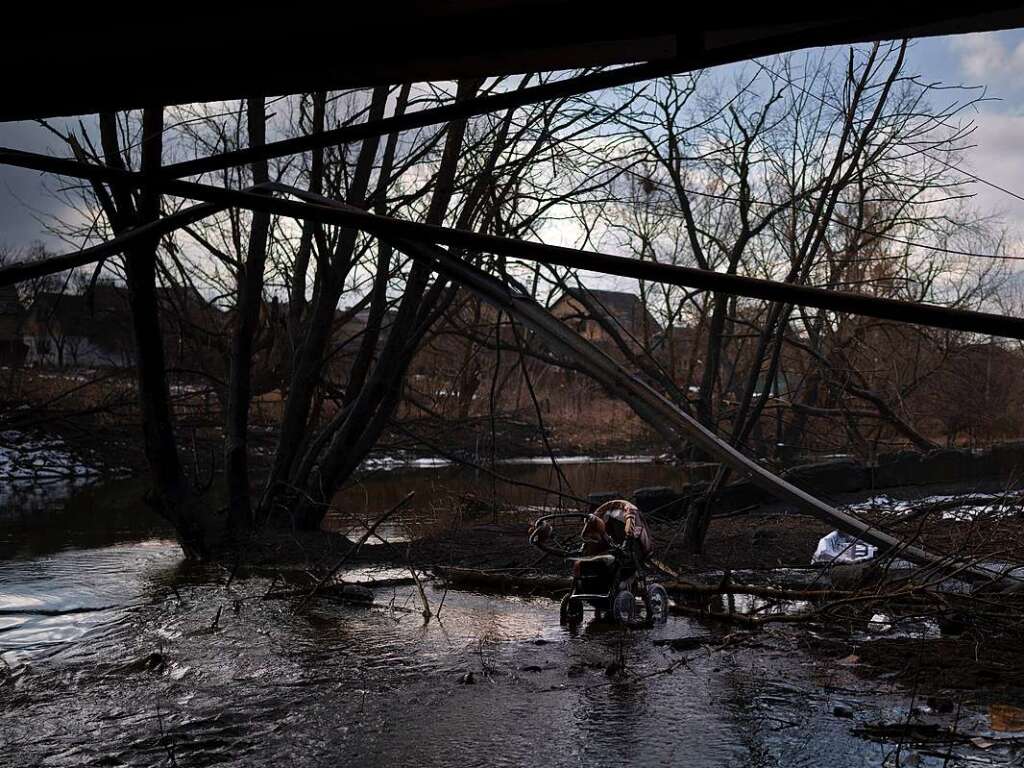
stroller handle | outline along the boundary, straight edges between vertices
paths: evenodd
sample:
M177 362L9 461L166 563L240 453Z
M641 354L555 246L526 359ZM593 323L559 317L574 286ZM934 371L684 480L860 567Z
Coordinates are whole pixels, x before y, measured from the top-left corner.
M550 545L544 540L540 540L540 534L546 530L550 532L551 528L548 524L550 521L575 519L583 521L589 517L589 513L577 512L568 512L566 513L554 513L541 516L534 521L529 538L529 543L546 553L565 558L579 554L566 548L557 548Z
M554 513L539 517L534 521L529 538L529 543L547 553L566 558L577 556L582 552L572 552L567 548L558 548L550 546L545 541L540 539L540 534L546 529L550 531L549 521L574 519L586 520L592 517L592 513L576 512ZM618 544L606 533L602 533L601 537L611 552L617 556L625 556L629 554L629 550L625 542ZM582 550L582 542L579 549Z

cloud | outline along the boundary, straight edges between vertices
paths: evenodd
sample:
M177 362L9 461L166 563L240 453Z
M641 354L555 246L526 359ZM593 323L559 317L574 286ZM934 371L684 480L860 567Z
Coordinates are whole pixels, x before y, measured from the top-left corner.
M963 154L963 167L983 179L1020 195L1024 194L1024 116L986 111L976 115L976 131L970 136L973 147ZM976 195L970 205L980 214L995 217L994 225L1007 231L1009 249L1018 256L1024 244L1024 202L998 189L979 182L972 183L965 179L965 190Z
M36 215L52 215L64 213L64 204L48 190L60 186L61 182L55 177L45 175L35 171L0 165L0 246L23 248L38 240L53 248L59 248L60 243L48 233L36 219ZM29 121L0 123L0 146L54 155L61 154L57 139L37 124Z
M951 37L951 47L959 57L960 70L970 78L984 82L1013 78L1024 74L1024 40L1019 39L1019 34L1002 32L988 32Z

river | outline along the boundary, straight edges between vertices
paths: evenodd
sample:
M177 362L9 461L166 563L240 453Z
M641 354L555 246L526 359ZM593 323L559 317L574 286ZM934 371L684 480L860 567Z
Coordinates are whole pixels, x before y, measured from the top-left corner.
M832 714L836 702L851 705L858 721L889 720L904 715L910 694L886 682L866 684L850 671L802 653L797 633L783 628L766 631L753 643L734 644L716 628L678 617L653 630L631 632L590 623L576 636L558 626L557 604L551 600L491 596L427 586L428 599L442 614L424 626L412 587L376 587L373 608L319 600L299 612L291 601L262 599L272 586L270 577L252 575L230 579L223 567L185 564L163 523L138 503L139 484L130 481L91 489L27 509L10 502L0 521L0 766L163 765L577 766L581 765L798 766L891 764L894 748L852 735L853 721ZM448 466L378 473L346 491L373 510L412 487L433 490L435 501L480 485L477 474ZM656 464L579 462L570 479L579 493L665 483L670 469ZM538 464L505 464L502 473L528 483L537 480ZM684 651L673 650L670 640L712 635L716 643ZM943 759L921 752L916 765L943 765ZM351 572L345 578L387 577L388 573Z

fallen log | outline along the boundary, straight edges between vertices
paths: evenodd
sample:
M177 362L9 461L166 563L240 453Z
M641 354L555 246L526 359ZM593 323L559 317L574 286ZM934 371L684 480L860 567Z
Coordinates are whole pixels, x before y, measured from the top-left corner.
M435 566L432 570L440 578L457 587L483 590L490 592L512 592L549 595L567 591L572 587L572 578L547 574L527 573L517 573L506 571L491 571L457 567Z
M707 646L719 643L722 639L715 635L707 634L687 637L671 638L663 638L655 639L652 644L661 647L667 647L675 651L684 651L695 650Z
M452 585L460 587L482 588L494 592L518 592L527 591L538 594L547 594L567 591L572 585L572 578L548 574L518 573L506 570L487 570L458 567L436 566L431 570L440 578ZM671 596L685 597L742 594L774 600L819 600L847 597L853 594L847 591L827 589L791 589L759 585L734 583L709 585L680 580L675 580L662 583Z
M316 595L323 598L339 600L346 602L368 603L372 602L372 588L384 586L395 586L415 583L411 577L403 580L387 580L387 585L376 582L336 582L325 585L317 589ZM289 599L301 597L305 598L309 593L309 589L289 589L268 592L261 596L261 600L268 600Z
M682 615L704 620L710 620L757 629L769 623L800 623L808 621L817 614L811 613L779 613L759 615L750 615L738 612L716 612L696 607L676 603L670 606L670 613L677 615Z
M855 735L874 740L914 744L934 744L967 743L971 742L971 737L958 731L932 723L901 722L893 723L882 723L867 724L853 728L851 732Z

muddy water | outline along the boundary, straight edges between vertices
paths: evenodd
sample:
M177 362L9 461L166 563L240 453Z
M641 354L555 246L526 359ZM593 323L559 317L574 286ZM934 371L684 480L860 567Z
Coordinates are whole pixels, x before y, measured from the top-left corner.
M851 721L832 716L835 701L852 704L859 720L892 719L909 701L905 692L861 684L850 672L803 656L797 635L768 631L754 644L677 651L661 642L719 631L681 618L653 631L624 632L591 623L575 636L558 627L556 604L549 600L499 597L428 587L428 598L442 617L423 626L412 587L375 588L373 608L319 601L299 612L290 601L262 599L272 584L267 577L228 580L223 568L187 566L156 521L137 508L133 516L113 508L104 527L104 505L95 498L54 504L43 529L20 516L6 515L0 523L0 658L0 765L480 765L674 765L703 766L882 765L892 749L851 735ZM942 759L921 755L919 765L942 765ZM391 574L349 573L350 580Z
M592 459L585 457L566 457L559 460L557 470L548 459L515 459L497 462L492 472L453 464L424 462L420 465L371 470L342 489L335 498L340 507L383 509L394 503L411 490L417 491L418 507L432 503L447 504L451 497L471 496L485 503L493 501L501 504L519 506L558 506L560 495L542 489L552 489L568 496L584 497L594 492L612 492L629 495L637 488L656 485L681 486L689 477L683 469L655 461L653 457L637 456L620 459Z
M540 508L551 509L574 504L573 497L581 499L592 493L609 492L628 497L637 488L652 486L680 487L691 477L684 469L656 461L652 456L633 456L616 459L593 459L586 457L562 457L555 468L549 458L512 459L496 462L491 472L441 461L424 460L415 465L389 465L369 470L338 491L332 503L339 512L328 514L324 527L344 533L353 532L352 521L371 519L375 513L393 506L412 490L416 493L416 522L429 524L443 519L454 508L470 500L482 508L505 509ZM407 521L400 515L381 529L391 540L408 535Z

